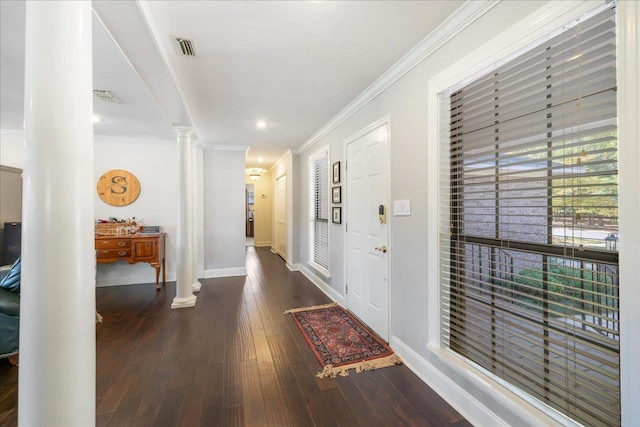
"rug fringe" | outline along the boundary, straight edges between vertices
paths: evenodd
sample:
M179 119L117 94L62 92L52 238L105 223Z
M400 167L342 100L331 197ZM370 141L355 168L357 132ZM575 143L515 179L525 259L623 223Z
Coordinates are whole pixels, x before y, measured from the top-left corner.
M366 360L358 363L334 367L331 365L326 365L322 372L317 373L317 378L336 378L338 375L344 377L349 376L349 369L355 369L356 373L377 369L389 367L403 363L401 358L395 354L391 354L391 355L381 358L370 360Z
M333 302L335 303L324 304L326 305L320 305L308 307L295 308L293 309L285 310L283 314L289 314L303 311L307 311L325 308L327 308L339 305L340 304Z

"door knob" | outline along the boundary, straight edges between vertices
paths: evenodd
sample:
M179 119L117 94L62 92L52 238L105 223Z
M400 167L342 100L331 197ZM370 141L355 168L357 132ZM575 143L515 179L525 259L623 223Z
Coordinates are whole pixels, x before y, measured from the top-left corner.
M383 245L379 247L375 247L375 250L380 251L384 253L386 253L388 249L386 245Z

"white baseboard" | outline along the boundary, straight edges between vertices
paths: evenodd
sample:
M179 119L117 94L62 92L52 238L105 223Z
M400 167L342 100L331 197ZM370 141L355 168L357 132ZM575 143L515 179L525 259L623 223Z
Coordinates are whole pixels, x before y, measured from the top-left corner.
M428 385L450 404L463 416L472 424L478 426L505 426L509 425L486 408L476 399L434 367L425 359L395 336L390 339L390 347L403 359L403 363L423 381Z
M204 274L204 278L216 278L227 277L242 276L246 276L247 272L246 267L239 267L235 268L231 268L213 269L205 270Z
M495 409L490 409L477 398L412 349L397 337L393 336L390 341L390 347L402 358L405 365L471 423L477 426L511 426L515 425L524 426L556 426L560 425L552 419L534 408L498 384L483 379L470 371L469 367L455 366L457 362L447 361L442 362L460 374L462 382L470 382L482 391L484 401L490 400ZM440 358L436 353L432 352L433 356Z
M257 247L271 247L272 243L271 241L256 241L255 243L254 241L254 246Z
M133 274L122 276L97 277L96 287L107 287L131 285L154 283L155 285L155 275L153 271L152 273L137 274ZM174 282L176 279L176 272L166 272L166 282ZM162 271L159 280L162 281Z
M294 264L299 266L299 271L306 277L324 293L332 300L344 306L344 296L342 295L326 283L321 277L317 275L311 270L307 266L300 264Z
M286 263L287 268L291 271L301 271L302 269L302 265L299 263L290 263L288 260Z

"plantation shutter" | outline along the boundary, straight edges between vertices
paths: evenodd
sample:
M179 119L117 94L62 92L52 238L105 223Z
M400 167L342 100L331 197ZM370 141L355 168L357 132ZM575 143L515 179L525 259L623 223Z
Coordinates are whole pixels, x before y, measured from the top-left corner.
M310 161L310 205L309 209L310 215L310 260L327 271L329 264L329 224L328 217L329 213L328 194L328 153L324 152Z
M610 5L607 10L585 20L476 80L441 97L441 110L447 123L443 131L450 144L443 156L444 186L441 199L442 307L442 344L465 357L500 379L585 425L620 425L620 400L618 239L615 10Z

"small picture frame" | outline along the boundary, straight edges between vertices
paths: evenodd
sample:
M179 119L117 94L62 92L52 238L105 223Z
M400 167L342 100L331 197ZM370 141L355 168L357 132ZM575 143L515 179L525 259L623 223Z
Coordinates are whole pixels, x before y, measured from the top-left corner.
M336 187L332 187L332 203L337 204L341 203L341 186L334 186Z
M342 215L341 214L341 207L333 207L332 210L332 222L336 224L341 224Z
M341 182L340 181L341 177L340 176L340 161L333 163L332 168L332 183L336 184Z

